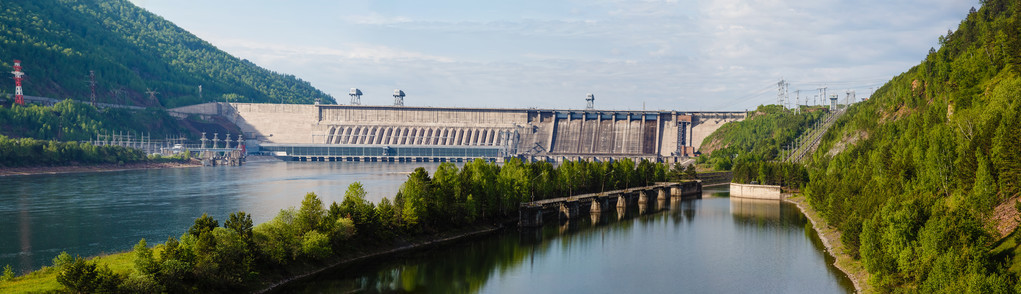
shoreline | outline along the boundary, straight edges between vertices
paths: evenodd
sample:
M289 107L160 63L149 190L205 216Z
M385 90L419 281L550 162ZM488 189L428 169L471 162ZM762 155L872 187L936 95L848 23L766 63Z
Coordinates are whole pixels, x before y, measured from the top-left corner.
M844 250L844 246L840 240L841 232L836 228L832 227L813 209L807 205L807 201L802 194L793 195L787 194L782 199L786 202L795 204L803 214L808 218L820 239L824 245L827 253L836 260L833 265L843 272L852 282L857 293L872 293L872 289L868 284L869 274L860 261L855 260L848 254Z
M55 166L19 167L9 168L0 168L0 177L24 176L33 175L45 175L94 172L108 172L134 170L172 168L180 168L201 166L201 163L193 161L188 163L172 162L146 162L122 164L77 165Z

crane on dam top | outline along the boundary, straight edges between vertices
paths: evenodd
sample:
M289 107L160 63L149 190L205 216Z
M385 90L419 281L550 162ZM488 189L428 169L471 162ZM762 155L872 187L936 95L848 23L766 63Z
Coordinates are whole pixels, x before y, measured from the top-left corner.
M594 94L590 93L588 93L586 99L586 109L589 110L593 110L594 108Z
M351 96L350 104L353 105L361 105L360 97L363 95L362 91L356 88L351 88L349 95Z
M394 99L394 106L404 106L404 100L405 94L402 90L398 89L395 89L393 95Z

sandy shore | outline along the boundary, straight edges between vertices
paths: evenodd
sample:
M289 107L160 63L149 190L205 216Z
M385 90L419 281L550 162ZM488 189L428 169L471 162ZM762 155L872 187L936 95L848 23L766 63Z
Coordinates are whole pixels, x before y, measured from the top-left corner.
M149 162L124 164L78 165L66 166L38 167L28 167L0 168L0 176L38 175L45 174L59 174L70 173L93 172L104 172L130 170L168 168L175 168L201 166L199 162L193 160L191 163L179 163L175 162L161 163L153 163Z
M783 200L794 204L808 217L818 235L824 244L828 253L835 258L835 266L842 271L850 278L853 283L855 288L858 293L873 293L872 289L868 284L869 275L860 261L855 260L846 252L841 240L841 233L836 228L832 227L813 209L808 205L807 200L803 195L797 194L788 196Z

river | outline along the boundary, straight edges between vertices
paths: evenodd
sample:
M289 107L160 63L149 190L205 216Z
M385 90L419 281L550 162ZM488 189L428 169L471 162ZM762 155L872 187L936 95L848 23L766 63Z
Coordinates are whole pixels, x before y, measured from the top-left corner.
M659 212L640 214L636 207L620 216L613 211L595 217L583 217L565 224L553 222L539 229L519 231L513 228L488 237L341 267L289 286L283 291L313 293L357 291L369 292L490 293L614 293L733 292L778 293L839 293L853 291L853 285L833 264L806 218L792 204L728 198L726 189L706 188L704 198L674 202ZM85 256L129 250L141 237L156 243L181 234L205 211L222 222L231 211L243 210L252 214L257 223L270 219L279 209L298 205L306 192L316 192L327 203L342 200L345 187L356 180L365 184L371 201L394 195L409 172L423 163L322 163L274 162L253 164L242 167L188 168L54 175L2 177L0 181L0 264L11 264L22 271L40 268L62 251ZM424 164L431 174L437 164Z

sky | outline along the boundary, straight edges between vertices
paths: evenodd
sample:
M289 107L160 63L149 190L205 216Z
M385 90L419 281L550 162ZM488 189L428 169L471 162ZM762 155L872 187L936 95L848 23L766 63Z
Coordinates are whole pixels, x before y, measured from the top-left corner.
M584 109L586 93L595 94L595 109L622 110L741 111L776 102L780 79L788 81L790 99L812 102L820 87L826 87L829 95L854 90L861 99L893 77L920 63L931 47L938 47L938 37L957 27L971 7L980 7L978 0L631 0L534 0L382 1L177 0L129 0L135 4L166 19L231 54L280 73L292 74L333 96L341 104L349 103L349 89L360 88L362 105L392 105L394 88L406 92L405 106Z

